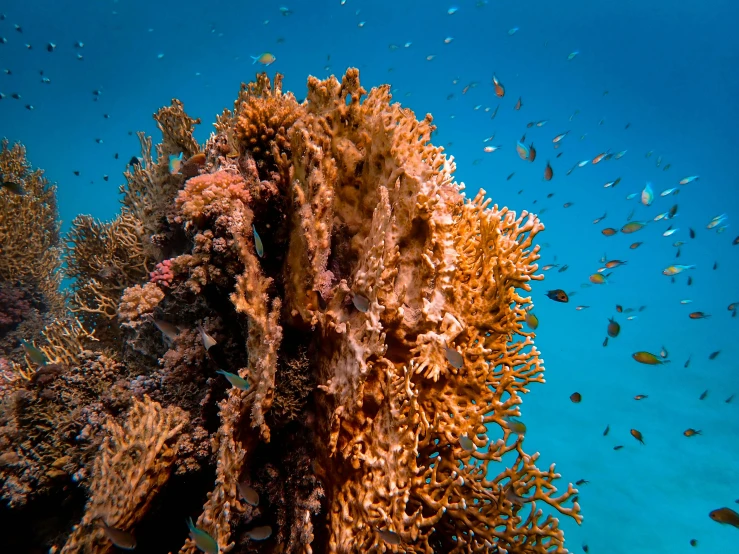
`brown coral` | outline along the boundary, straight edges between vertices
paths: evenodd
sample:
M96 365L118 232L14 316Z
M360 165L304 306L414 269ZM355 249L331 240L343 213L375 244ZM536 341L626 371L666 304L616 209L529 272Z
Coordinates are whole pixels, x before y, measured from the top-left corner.
M73 296L70 308L90 327L95 327L101 336L104 332L114 336L117 332L116 318L121 295L125 288L138 282L148 275L153 264L144 247L145 238L143 224L131 214L124 212L109 222L101 222L89 216L81 215L76 217L66 238L67 275L75 280L72 285Z

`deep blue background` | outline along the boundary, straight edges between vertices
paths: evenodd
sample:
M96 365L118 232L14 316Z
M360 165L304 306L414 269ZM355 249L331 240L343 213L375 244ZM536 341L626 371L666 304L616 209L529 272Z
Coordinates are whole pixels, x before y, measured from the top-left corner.
M550 271L532 294L541 323L536 340L547 364L547 385L536 387L523 404L527 450L542 452L541 466L555 460L565 480L589 479L579 495L586 519L581 528L563 520L571 551L589 543L592 553L686 552L693 537L705 552L728 552L736 546L737 530L710 521L708 511L725 505L739 510L739 400L726 404L726 397L739 390L736 337L739 318L731 318L726 305L739 299L739 246L730 245L739 232L736 158L739 86L739 3L727 0L591 1L381 1L241 2L133 1L57 2L28 0L0 6L7 19L0 22L0 66L13 74L0 73L0 135L26 143L30 160L59 185L59 204L65 228L78 212L108 220L118 211L118 191L126 161L140 150L134 131L144 130L159 139L151 114L174 97L182 99L189 114L203 119L196 138L206 140L216 114L233 104L240 83L255 77L250 57L269 50L278 59L267 71L284 73L286 87L302 99L307 75L341 75L347 66L359 66L364 87L390 82L396 99L422 115L431 111L439 127L435 142L446 145L471 196L482 186L497 204L540 212L546 225L542 263L569 264L567 272ZM681 210L673 221L653 223L635 235L605 238L599 231L606 226L621 227L633 209L635 219L650 220L677 202ZM692 288L681 275L674 284L660 272L675 259L675 240L685 241L678 262L696 264ZM623 332L604 349L601 345L616 305L647 308L634 321L618 314ZM608 285L581 288L604 256L629 262L613 272ZM657 352L664 345L673 363L655 367L638 365L630 357L637 349ZM623 158L581 168L565 177L570 166L608 150L629 150ZM534 164L518 159L514 143L525 132L539 150ZM624 197L640 190L651 180L657 197L650 208ZM569 304L555 304L544 296L547 289L560 288L576 293ZM658 194L693 173L702 177L669 198ZM721 234L705 229L712 216L727 213L729 227ZM508 90L504 99L496 99L490 84L494 72ZM570 129L557 160L551 138ZM546 160L551 160L556 176L548 183L541 180ZM645 447L628 435L631 427L643 431ZM713 317L695 322L686 315L696 309ZM681 433L690 426L704 435L686 439ZM526 129L527 121L549 120L545 127ZM667 239L661 233L671 224L681 229ZM503 145L496 153L483 153L485 144ZM603 183L622 177L618 187L604 190ZM584 400L575 406L568 399L575 390ZM646 243L636 251L627 247L636 240ZM698 232L695 241L686 236L690 226ZM609 215L600 225L591 222L605 212ZM706 356L717 349L722 353L712 362ZM53 54L46 51L48 41L58 45ZM635 394L648 394L648 400L634 401ZM577 49L581 53L570 62L566 56ZM294 12L282 17L281 4ZM41 83L40 69L52 83ZM520 95L522 110L512 109ZM479 82L463 95L463 86ZM501 104L495 121L489 116Z

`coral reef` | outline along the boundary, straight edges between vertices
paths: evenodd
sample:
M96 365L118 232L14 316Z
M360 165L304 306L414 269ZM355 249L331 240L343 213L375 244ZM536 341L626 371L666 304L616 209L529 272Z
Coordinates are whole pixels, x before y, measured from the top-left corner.
M49 489L54 478L86 493L85 511L72 530L44 543L64 552L108 552L113 546L98 518L121 533L135 533L141 549L155 552L153 545L186 554L200 550L183 523L189 517L226 552L433 552L567 553L557 514L582 520L573 485L558 491L556 468L538 469L538 454L526 455L520 405L531 383L543 383L543 365L530 333L523 330L531 282L539 279L535 238L544 227L535 215L494 206L482 190L468 199L453 178L454 160L429 141L434 128L430 114L419 121L411 111L391 102L388 85L365 92L354 68L340 80L310 78L304 103L282 90L282 76L258 75L256 82L242 86L234 107L218 117L214 132L201 148L191 134L196 123L177 100L154 115L164 138L153 159L151 139L140 134L142 158L127 169L120 216L109 224L79 216L70 235L69 272L76 279L71 309L96 332L75 343L76 359L59 357L29 378L12 381L3 393L0 439L5 451L18 453L0 464L4 497L15 504L32 501L37 484ZM145 531L165 510L154 498L175 498L179 526ZM24 439L24 432L51 417L63 422L62 428ZM179 173L169 171L168 156L183 154ZM64 472L44 477L43 468ZM204 480L209 490L189 485Z
M176 452L175 441L187 420L185 412L175 407L165 408L145 396L143 401L134 401L124 428L110 419L105 426L108 433L95 460L90 488L90 498L82 522L76 526L61 552L67 554L92 551L100 553L114 551L113 544L108 540L100 527L92 525L101 517L107 525L125 531L132 529L143 518L160 489L168 479Z
M56 200L56 186L48 182L41 170L33 170L26 158L25 148L18 143L11 147L5 138L0 145L0 179L4 183L12 183L18 187L18 191L14 192L4 186L0 189L0 284L23 285L45 309L58 315L64 313L64 300L59 289L61 278L61 257L60 228Z

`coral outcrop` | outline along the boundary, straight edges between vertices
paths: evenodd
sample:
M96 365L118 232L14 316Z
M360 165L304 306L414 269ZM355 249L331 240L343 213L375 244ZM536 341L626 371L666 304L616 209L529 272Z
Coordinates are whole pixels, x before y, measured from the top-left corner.
M67 538L63 552L107 552L112 545L103 529L92 525L99 516L119 533L135 532L160 515L154 498L169 479L167 498L179 492L191 500L177 517L193 518L197 533L186 539L186 526L159 531L171 552L198 553L196 538L207 532L223 552L269 552L566 553L558 514L582 521L574 487L559 488L555 467L537 468L538 454L526 454L521 403L531 384L544 382L542 362L531 333L523 329L531 283L539 279L535 238L544 227L535 215L494 206L482 190L469 199L453 177L454 160L430 142L434 126L430 114L418 121L412 111L392 103L388 85L365 91L354 68L341 79L309 79L305 102L282 90L282 78L258 74L256 82L241 87L235 106L218 117L214 132L202 147L191 137L195 121L177 100L156 115L164 139L152 158L152 140L140 134L143 157L126 172L121 216L110 225L79 217L69 255L77 281L73 306L81 318L93 317L102 353L83 352L76 367L60 371L50 386L67 392L77 371L108 358L114 385L94 412L96 425L106 425L99 443L89 443L80 466L66 468L87 493L85 513ZM209 490L192 490L186 483L207 476ZM168 156L183 154L179 171L169 171ZM126 489L128 475L146 475L146 479ZM35 399L26 386L10 398ZM137 532L140 549L155 539ZM126 221L121 237L108 231Z

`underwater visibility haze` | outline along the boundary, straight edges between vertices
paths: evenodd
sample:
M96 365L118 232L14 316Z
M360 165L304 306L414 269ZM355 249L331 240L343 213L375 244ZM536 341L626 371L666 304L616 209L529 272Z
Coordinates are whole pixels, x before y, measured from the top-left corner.
M736 552L739 535L739 225L736 124L739 120L739 4L727 0L673 1L354 0L257 2L104 0L72 2L27 1L0 4L0 418L0 524L3 552L286 553L333 552L674 554Z

